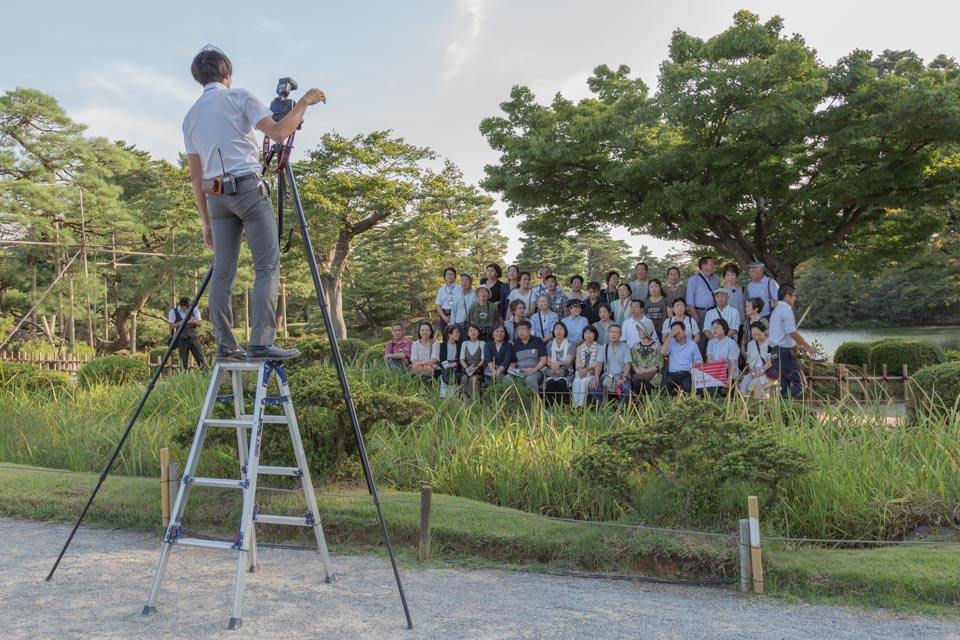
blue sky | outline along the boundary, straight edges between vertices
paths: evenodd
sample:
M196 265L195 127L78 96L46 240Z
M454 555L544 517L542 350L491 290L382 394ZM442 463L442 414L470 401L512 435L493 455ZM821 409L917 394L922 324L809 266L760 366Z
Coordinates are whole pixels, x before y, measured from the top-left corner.
M545 102L558 90L573 99L588 96L585 81L595 66L627 64L653 88L671 33L677 29L706 38L730 26L734 12L744 7L767 19L775 14L785 18L785 32L802 34L824 62L832 62L854 49L912 49L927 61L940 53L960 58L956 26L960 21L960 3L944 0L854 2L847 0L781 1L678 0L667 2L612 0L435 0L328 2L224 2L217 7L201 2L17 2L4 10L4 55L0 57L0 91L25 86L53 95L74 119L87 125L90 133L133 143L159 157L174 160L182 145L179 123L200 91L188 72L195 51L207 43L218 45L233 59L235 85L250 89L269 102L278 76L293 75L304 89L314 85L326 91L329 104L311 109L303 131L297 135L298 155L317 144L322 133L333 129L345 135L387 128L415 145L428 146L457 164L472 183L483 178L483 166L497 159L477 130L481 118L496 114L514 84L528 85ZM514 221L501 217L503 230L511 238L509 258L520 249ZM661 256L671 245L646 238L634 238L620 231L635 247L644 242Z

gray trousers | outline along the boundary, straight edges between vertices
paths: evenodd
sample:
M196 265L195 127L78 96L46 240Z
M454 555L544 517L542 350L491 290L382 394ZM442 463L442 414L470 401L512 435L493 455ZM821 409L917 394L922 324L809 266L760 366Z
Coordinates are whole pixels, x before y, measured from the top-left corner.
M215 263L209 289L208 301L211 324L216 336L219 352L223 353L238 350L239 344L233 333L232 287L236 274L242 236L246 235L246 241L252 255L255 277L250 303L251 330L250 347L273 346L276 334L276 303L279 279L279 246L275 216L270 200L262 191L258 180L248 179L238 184L238 193L233 195L207 196L213 238Z

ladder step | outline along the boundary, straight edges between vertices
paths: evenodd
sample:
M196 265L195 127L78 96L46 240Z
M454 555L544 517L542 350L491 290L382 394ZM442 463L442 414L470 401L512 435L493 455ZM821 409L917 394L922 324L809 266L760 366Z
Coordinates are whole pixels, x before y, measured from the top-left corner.
M298 467L292 467L270 466L260 465L258 468L260 474L275 475L302 477L304 472Z
M203 421L204 425L210 427L245 428L250 428L253 423L253 415L245 415L238 419L208 419ZM289 424L286 416L280 415L262 415L262 422L265 424Z
M232 542L208 540L196 538L183 537L165 541L169 544L173 544L228 550L238 550Z
M313 522L309 522L306 517L285 516L261 514L254 515L254 521L259 524L273 524L282 525L305 526L314 526L319 523Z
M245 480L227 479L196 477L192 477L187 480L183 480L188 484L192 484L200 486L206 486L226 488L238 488L245 489L249 486L249 482Z
M230 371L246 371L259 372L262 362L221 362L216 364L223 370Z

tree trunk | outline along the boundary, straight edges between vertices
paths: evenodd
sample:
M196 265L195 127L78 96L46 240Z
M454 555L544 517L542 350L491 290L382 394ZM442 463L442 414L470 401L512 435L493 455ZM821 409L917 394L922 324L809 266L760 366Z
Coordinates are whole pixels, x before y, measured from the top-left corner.
M321 279L324 288L325 298L331 318L331 330L338 340L342 340L346 338L347 334L343 312L342 287L342 272L338 270L331 273L321 273Z

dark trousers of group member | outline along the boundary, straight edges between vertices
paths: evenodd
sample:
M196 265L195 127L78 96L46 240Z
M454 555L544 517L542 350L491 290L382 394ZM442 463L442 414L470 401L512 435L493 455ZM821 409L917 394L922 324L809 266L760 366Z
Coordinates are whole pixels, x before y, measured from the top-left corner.
M664 375L663 386L670 395L675 395L682 391L688 394L691 393L692 385L692 377L690 372L668 372Z
M439 319L439 328L438 340L442 341L446 340L446 335L445 330L448 324L441 316ZM452 311L447 309L443 309L443 313L449 318Z
M802 392L802 386L801 367L793 348L776 347L775 353L771 353L773 366L777 368L780 382L781 398L788 399L795 397L799 397Z
M207 368L207 363L200 344L199 338L195 336L184 336L179 340L178 345L181 371L187 371L189 354L192 353L195 361L200 368Z
M642 395L652 395L659 392L659 387L651 382L634 376L632 378L630 383L633 396L638 397Z
M564 404L570 399L570 390L568 381L565 379L555 378L546 380L544 384L544 395L546 402L553 404L555 403Z

